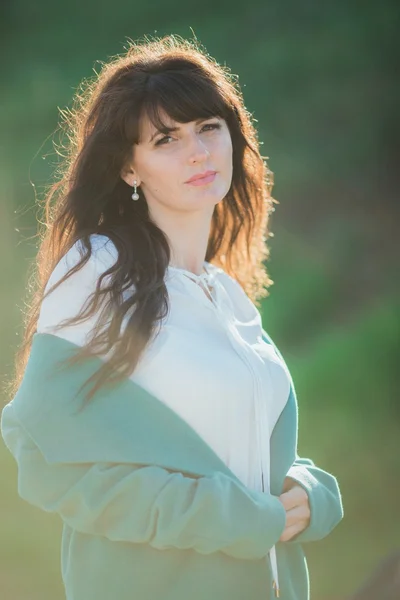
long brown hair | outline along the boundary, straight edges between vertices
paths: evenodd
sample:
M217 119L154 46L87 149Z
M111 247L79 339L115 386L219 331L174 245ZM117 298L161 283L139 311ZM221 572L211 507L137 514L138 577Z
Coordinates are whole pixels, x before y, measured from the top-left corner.
M256 132L250 113L246 110L238 83L230 71L211 58L198 42L171 35L129 44L125 53L112 58L94 78L83 80L74 98L72 109L61 111L61 128L66 132L69 145L64 151L65 159L58 171L59 179L48 188L45 199L45 216L36 266L36 290L25 316L24 338L16 359L16 374L13 390L17 389L23 375L37 323L40 307L51 272L62 257L80 239L86 249L82 260L59 281L58 285L87 262L91 255L90 235L97 234L107 235L117 247L118 258L114 266L104 273L111 283L101 289L99 281L89 308L68 322L77 322L94 313L99 301L106 301L107 315L113 315L105 332L100 319L93 339L76 354L70 362L112 350L112 355L92 377L94 385L86 397L90 399L99 387L122 379L133 372L144 348L168 309L168 296L164 278L170 259L170 249L165 234L150 218L146 200L142 192L138 201L131 201L131 189L120 176L121 170L130 156L133 145L139 143L139 123L146 114L157 128L162 129L161 115L165 113L180 124L217 115L225 120L231 135L233 150L233 171L231 187L223 200L214 207L205 260L222 268L239 282L255 304L269 293L267 289L273 282L267 274L264 263L268 258L268 218L275 201L271 196L273 173L267 168L266 157L261 156ZM121 303L122 292L130 285L134 292ZM128 312L132 313L122 335L120 330L123 319Z

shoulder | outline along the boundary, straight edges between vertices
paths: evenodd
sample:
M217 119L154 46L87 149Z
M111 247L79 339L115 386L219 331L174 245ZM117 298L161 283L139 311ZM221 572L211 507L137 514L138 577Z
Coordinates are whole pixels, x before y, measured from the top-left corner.
M81 270L85 272L85 276L100 274L115 264L118 257L117 249L112 241L108 236L96 234L92 234L89 238L91 247L91 255L88 261L83 265ZM85 254L85 248L82 238L75 243L59 261L51 274L46 287L46 290L56 283L75 266L79 263ZM73 275L77 275L78 271Z
M83 240L78 240L59 261L50 276L45 288L38 319L37 328L37 333L56 333L55 329L63 321L77 316L95 290L100 276L115 264L118 257L117 249L111 239L104 235L92 234L89 239L91 248L91 255L85 264L62 281L61 280L78 264L86 254ZM87 331L96 321L92 319L79 329L78 325L71 325L61 329L59 335L67 337L71 332L75 332L70 341L77 341L74 336L84 327ZM102 286L106 285L106 280L102 282Z

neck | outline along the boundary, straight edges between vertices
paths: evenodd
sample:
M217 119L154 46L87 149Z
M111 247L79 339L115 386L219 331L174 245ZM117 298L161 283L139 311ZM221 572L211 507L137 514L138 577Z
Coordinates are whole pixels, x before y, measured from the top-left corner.
M162 213L158 212L154 220L167 236L171 251L170 265L176 268L184 269L193 273L199 275L205 271L204 266L205 258L208 242L211 222L211 218L214 207L211 210L206 210L187 213L181 213L171 211Z

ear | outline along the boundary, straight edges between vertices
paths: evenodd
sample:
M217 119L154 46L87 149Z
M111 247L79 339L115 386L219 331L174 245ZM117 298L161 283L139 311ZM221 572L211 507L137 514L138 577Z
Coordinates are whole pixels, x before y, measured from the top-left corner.
M136 180L136 185L139 186L140 184L140 179L133 169L131 169L133 168L128 166L123 168L120 173L121 178L130 186L133 187Z

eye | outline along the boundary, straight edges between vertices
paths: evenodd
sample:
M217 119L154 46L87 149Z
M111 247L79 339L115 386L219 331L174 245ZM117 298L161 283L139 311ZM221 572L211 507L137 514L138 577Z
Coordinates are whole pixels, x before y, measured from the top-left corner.
M201 131L205 130L206 127L211 127L211 131L212 130L214 130L221 129L221 125L218 121L213 123L209 123L204 125L201 129ZM161 145L165 145L167 140L173 138L170 136L164 136L164 137L157 141L155 145L157 146ZM210 129L208 130L205 131L210 131Z
M201 129L204 129L204 127L211 127L213 129L221 129L221 124L217 122L213 122L215 123L211 123L204 125L205 126Z
M169 139L170 137L172 140L171 136L164 136L164 137L157 141L155 145L157 146L161 145L165 143L165 140Z

